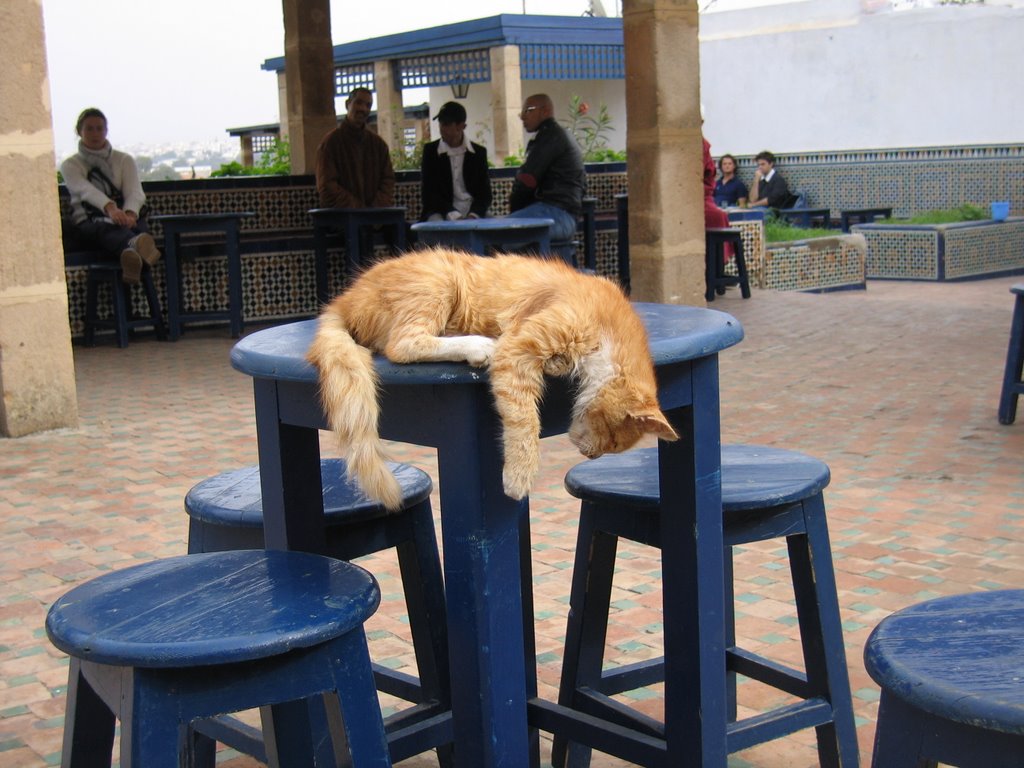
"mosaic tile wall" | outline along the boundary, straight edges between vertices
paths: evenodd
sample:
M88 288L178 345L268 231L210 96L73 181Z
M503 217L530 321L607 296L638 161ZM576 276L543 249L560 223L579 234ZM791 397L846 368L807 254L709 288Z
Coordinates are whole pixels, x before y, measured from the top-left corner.
M791 244L786 247L767 247L764 257L762 288L779 291L823 291L850 288L865 288L866 245L863 237L855 235L843 235Z
M1002 273L1024 271L1024 218L1014 218L1002 223L982 222L930 227L918 226L901 228L888 225L862 225L853 227L853 231L864 235L868 244L867 276L872 278L939 280L951 280Z
M1010 199L1012 214L1024 214L1024 146L990 146L814 153L779 155L779 168L793 188L806 192L810 206L830 207L834 214L845 208L891 205L898 216L929 209ZM308 210L318 206L313 176L290 176L155 182L145 184L153 215L252 210L257 216L242 221L243 240L271 234L305 236L311 232ZM312 250L243 254L244 312L250 321L308 316L314 314ZM615 196L627 192L625 163L588 166L587 194L598 199L597 263L599 274L617 276L617 235L614 226ZM937 267L920 238L883 248L870 239L871 265L868 276L893 276L937 279ZM771 272L759 224L745 223L741 225L752 280L756 285L777 290L804 290L811 268L783 267L781 255L771 259L780 266ZM226 258L213 256L190 262L186 274L193 309L208 309L226 305ZM987 233L984 255L946 258L946 277L978 274L979 266L1003 270L1022 250L1012 243ZM68 267L69 313L73 335L80 336L85 300L85 277L82 268ZM420 203L418 172L403 172L396 187L396 204L406 206L410 222L419 218ZM514 169L492 169L495 215L506 213ZM843 256L832 262L838 274L824 278L829 285L854 281L855 261ZM739 157L740 174L748 182L753 173L753 157ZM133 292L135 309L144 314L145 305L140 291ZM332 273L332 291L340 288L341 273ZM66 191L61 191L62 212L67 213ZM157 286L163 296L163 275L158 270ZM152 224L155 237L162 234L159 223ZM101 296L100 307L107 307L110 302ZM972 236L956 234L952 241Z
M950 208L969 203L987 206L991 201L1010 200L1012 214L1024 215L1024 145L1009 145L913 148L782 154L776 156L778 170L786 179L791 190L805 192L808 207L828 207L836 217L841 210L868 207L892 207L895 216L908 216L929 210ZM752 156L738 156L739 176L750 186L756 164Z

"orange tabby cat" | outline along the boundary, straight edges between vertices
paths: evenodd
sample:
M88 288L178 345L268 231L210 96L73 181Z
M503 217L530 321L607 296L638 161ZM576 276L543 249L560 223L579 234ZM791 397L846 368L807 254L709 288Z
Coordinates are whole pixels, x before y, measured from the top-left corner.
M581 274L561 261L517 256L482 257L439 249L413 253L375 264L323 310L308 358L319 370L322 401L332 430L337 434L351 473L368 496L394 510L400 505L400 488L385 464L386 457L378 433L377 381L370 351L381 352L396 364L423 361L465 361L477 367L489 366L492 391L503 426L503 484L506 495L519 500L527 495L539 469L539 407L544 387L544 374L573 376L578 385L568 437L588 459L630 448L646 433L671 441L678 437L658 408L654 373L645 328L618 286L603 278Z

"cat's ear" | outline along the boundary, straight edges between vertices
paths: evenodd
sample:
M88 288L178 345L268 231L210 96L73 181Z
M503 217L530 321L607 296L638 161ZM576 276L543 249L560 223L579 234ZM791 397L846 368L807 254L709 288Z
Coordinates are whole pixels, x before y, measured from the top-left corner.
M637 414L633 414L632 418L636 420L643 432L657 436L660 439L667 441L674 441L679 439L678 435L662 413L655 409L650 411L645 411Z

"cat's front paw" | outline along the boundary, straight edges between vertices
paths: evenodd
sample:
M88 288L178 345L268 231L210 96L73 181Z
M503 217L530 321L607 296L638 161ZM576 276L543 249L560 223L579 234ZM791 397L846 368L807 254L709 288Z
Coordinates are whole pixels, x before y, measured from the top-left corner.
M518 451L507 452L503 472L503 487L506 495L513 499L520 500L528 496L539 469L539 457L536 452L528 450L516 450Z
M479 336L474 336L470 337L466 337L467 341L465 352L466 360L469 364L475 367L485 367L489 365L493 357L495 346L495 340L487 337Z

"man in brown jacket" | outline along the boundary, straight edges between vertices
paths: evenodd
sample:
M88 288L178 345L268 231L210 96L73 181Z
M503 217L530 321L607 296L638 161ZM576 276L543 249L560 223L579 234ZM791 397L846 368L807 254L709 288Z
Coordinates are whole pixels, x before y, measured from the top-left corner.
M321 207L345 208L386 207L394 205L395 176L386 142L366 126L372 107L372 92L362 87L353 90L345 103L347 114L339 127L326 135L317 150L316 167L316 184Z

